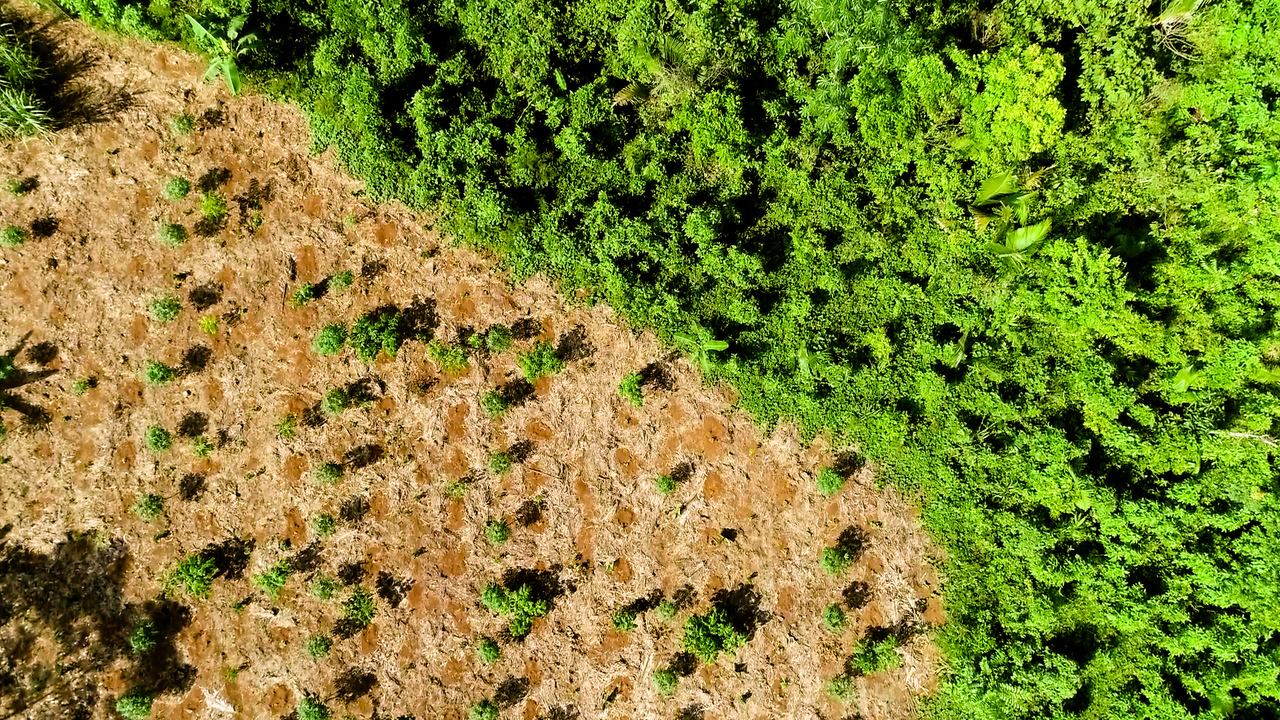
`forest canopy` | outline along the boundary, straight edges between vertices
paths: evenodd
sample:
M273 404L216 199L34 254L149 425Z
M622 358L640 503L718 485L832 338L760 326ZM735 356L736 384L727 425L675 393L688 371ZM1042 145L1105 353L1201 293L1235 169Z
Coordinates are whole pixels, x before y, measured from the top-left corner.
M712 379L734 384L746 409L767 426L785 419L859 449L890 483L919 496L928 528L947 549L947 624L940 633L950 678L925 711L938 718L1274 718L1280 701L1280 513L1277 462L1280 408L1280 1L1174 0L1169 5L1102 0L925 3L861 0L444 0L427 4L402 0L62 0L67 10L101 27L200 48L186 13L213 27L243 13L261 43L239 60L253 86L306 109L319 150L332 145L373 196L432 210L459 240L498 252L519 279L540 272L673 342L683 336Z

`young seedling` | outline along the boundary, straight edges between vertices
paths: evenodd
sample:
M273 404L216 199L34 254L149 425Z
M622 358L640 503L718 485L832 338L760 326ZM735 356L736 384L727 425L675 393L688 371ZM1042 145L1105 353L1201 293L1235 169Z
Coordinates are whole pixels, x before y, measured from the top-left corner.
M845 484L846 479L833 468L828 467L820 470L817 476L816 483L817 488L824 497L829 497L834 495L842 489Z
M487 523L485 530L485 535L488 542L493 546L498 546L509 540L511 536L511 530L507 523L503 520L492 520Z
M679 611L679 608L676 603L670 600L664 600L654 609L654 613L658 620L664 623L668 623L675 619Z
M146 429L144 436L144 443L152 452L161 452L169 450L172 445L172 437L170 433L162 427L156 426L151 426Z
M186 229L183 225L172 223L167 224L163 224L158 228L157 236L160 242L166 246L172 248L177 248L184 244L188 238L188 233Z
M534 382L544 376L557 374L565 368L565 363L557 357L550 343L544 341L539 343L530 352L517 355L517 361L527 381Z
M468 712L468 720L499 720L500 716L500 710L498 706L490 700L485 699L477 702L471 705Z
M317 467L314 474L317 481L326 485L332 485L336 484L342 480L344 474L344 470L342 466L336 463L329 462L324 463Z
M342 350L346 342L347 334L345 327L341 324L336 323L325 326L315 337L312 344L312 348L316 353L326 357L335 355Z
M297 416L290 414L284 417L276 426L277 436L283 440L291 440L297 438Z
M549 609L546 599L532 599L532 588L528 585L523 585L513 591L509 591L494 583L489 583L481 593L481 601L490 611L509 618L509 632L512 638L519 640L527 636L531 629L535 618L545 616Z
M635 610L631 608L623 608L612 613L612 623L614 628L620 631L627 632L634 631L637 627L637 614Z
M318 297L318 290L317 286L309 282L304 282L296 288L290 300L291 305L295 308L299 308L310 302Z
M78 396L82 396L91 389L97 386L97 377L89 377L87 378L80 378L75 380L72 385L72 393Z
M504 325L495 325L488 330L485 336L485 345L490 352L497 353L503 352L507 350L512 346L513 338L510 328Z
M161 362L152 360L147 363L144 370L144 379L150 385L157 386L166 384L174 380L178 375L177 369Z
M189 195L191 188L190 182L184 178L180 177L172 177L166 184L163 192L164 198L174 201L182 200Z
M332 648L333 643L331 638L325 635L314 635L309 638L306 647L306 651L309 657L315 660L320 660L329 654Z
M842 675L834 678L826 684L825 690L832 698L842 702L848 702L856 697L856 686L852 678L848 676Z
M354 276L352 272L348 270L344 270L334 274L328 281L328 289L333 292L338 293L342 293L351 287L354 282Z
M219 222L225 219L229 212L228 206L226 200L220 195L214 192L207 192L202 195L201 202L201 213L204 219L213 222Z
M199 458L204 458L209 456L215 448L214 444L206 437L202 435L192 439L192 450L194 455Z
M661 668L653 671L651 678L658 692L664 696L669 696L673 695L678 687L679 681L679 677L671 668Z
M349 336L349 343L359 359L366 363L372 363L381 351L393 359L404 339L403 316L398 310L387 309L376 313L367 313L359 317L352 325Z
M8 180L6 184L6 188L8 192L15 196L21 196L33 191L38 187L39 181L37 177L32 176L26 177L15 177Z
M685 623L682 647L696 656L705 663L713 663L721 652L732 652L746 643L746 637L733 626L725 611L719 607L713 607L705 615L692 615Z
M428 355L440 368L445 373L459 373L467 369L467 358L465 348L446 345L434 340L428 344Z
M215 336L218 332L219 325L217 316L213 315L206 315L199 318L198 323L200 330L204 333L211 336Z
M350 398L347 392L342 388L333 388L327 392L320 404L320 408L323 413L330 416L338 416L350 406Z
M280 593L293 572L292 566L286 559L282 559L267 571L254 575L251 579L252 583L274 601L279 599Z
M342 604L343 617L355 627L361 629L368 627L371 623L376 611L373 595L363 588L357 588L351 597Z
M313 580L310 586L310 591L313 597L322 600L330 600L335 596L339 588L341 587L337 580L323 575L319 575Z
M298 703L296 713L298 720L330 720L332 716L330 708L322 702L320 698L308 692Z
M327 539L336 533L336 522L332 515L322 513L314 517L311 522L311 528L314 534L320 539Z
M702 371L704 378L711 375L710 353L725 351L728 347L728 342L714 339L709 331L699 325L695 324L692 329L692 336L680 334L674 336L675 341L692 355L697 365Z
M445 496L452 500L460 500L465 497L470 484L468 480L464 479L450 482L446 485L443 491Z
M618 387L618 391L620 396L630 401L633 406L637 408L643 406L643 396L641 388L641 384L642 378L640 373L634 372L625 376Z
M159 643L159 633L154 623L146 620L135 625L129 634L128 639L131 649L134 654L142 655L152 651Z
M163 512L163 500L159 495L153 494L143 494L138 497L133 507L133 512L140 518L148 522L153 521L159 518Z
M857 644L850 659L850 665L860 674L867 675L882 671L890 668L900 666L902 657L897 653L899 642L895 635L889 634L877 639L865 638Z
M660 495L667 496L674 492L677 486L676 480L670 474L664 474L654 479L655 488Z
M116 711L127 720L143 720L150 716L154 698L152 694L136 687L119 698L116 704Z
M846 548L839 546L833 546L824 549L820 561L822 569L830 575L835 576L841 575L851 566L855 559L853 552Z
M194 553L185 557L171 572L167 580L167 586L172 587L180 587L188 593L199 598L207 598L210 593L213 579L217 571L216 564L212 558L208 558L199 553Z
M847 623L847 616L838 604L831 604L824 609L822 617L822 624L825 629L833 634L838 634L843 630Z
M511 403L499 390L490 390L480 397L480 405L485 414L492 419L497 419L504 415L506 411L510 409Z
M498 452L491 455L489 459L489 468L492 473L500 476L505 474L512 468L514 461L511 455L506 452Z
M0 246L7 248L17 248L22 246L29 238L29 232L23 228L13 225L7 225L0 232Z
M499 660L501 655L501 650L499 645L492 638L486 637L482 637L477 643L476 647L477 655L485 665L491 665Z
M189 112L184 112L174 117L171 121L171 127L175 135L184 136L190 134L194 128L195 119Z

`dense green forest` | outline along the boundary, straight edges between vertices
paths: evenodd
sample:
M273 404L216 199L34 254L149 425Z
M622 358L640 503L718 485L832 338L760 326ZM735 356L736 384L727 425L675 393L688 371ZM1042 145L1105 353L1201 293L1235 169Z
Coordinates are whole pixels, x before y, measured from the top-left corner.
M1280 137L1280 0L1174 0L1169 6L1119 0L904 2L900 0L437 0L62 0L67 10L101 27L198 47L187 12L214 28L242 12L261 41L239 63L258 90L299 103L311 117L317 150L332 145L373 195L436 211L459 240L498 252L519 278L541 272L683 347L717 380L739 388L742 405L765 425L787 420L859 449L889 482L920 497L928 528L948 549L947 681L926 710L936 718L1275 718L1280 712Z

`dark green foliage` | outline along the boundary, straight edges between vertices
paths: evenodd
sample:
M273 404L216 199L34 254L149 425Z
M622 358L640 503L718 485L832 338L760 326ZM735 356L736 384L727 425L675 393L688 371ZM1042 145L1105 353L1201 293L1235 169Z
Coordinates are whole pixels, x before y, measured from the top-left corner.
M335 534L337 529L336 522L333 516L329 514L323 513L314 517L310 523L312 531L318 539L327 539Z
M330 720L332 713L329 707L317 696L308 692L298 703L296 710L298 720Z
M901 665L901 657L896 651L899 645L898 638L890 633L882 637L874 639L868 638L861 641L856 645L849 661L850 667L859 674L870 674Z
M682 648L692 653L705 663L714 663L721 652L733 652L745 644L747 638L734 627L724 609L717 606L702 615L693 615L686 620L683 637L681 643Z
M504 325L495 325L488 330L485 336L485 345L490 352L497 353L503 352L507 350L512 346L513 338L510 328Z
M317 334L312 343L312 347L315 352L323 356L333 356L340 352L345 344L347 336L345 325L335 323L326 326Z
M176 201L186 198L190 192L191 188L190 182L184 178L180 177L173 177L166 183L163 193L165 198Z
M509 526L504 520L492 520L487 523L485 529L485 536L490 545L497 546L507 542L511 536L511 531Z
M854 554L848 549L837 545L824 549L821 556L820 563L823 570L829 575L836 576L843 574L852 564L856 558Z
M140 518L146 521L152 521L159 518L163 512L164 505L163 500L160 496L153 494L144 494L139 496L132 508L134 513Z
M335 484L341 481L344 475L344 469L340 464L328 462L320 465L315 469L314 474L316 480L323 484L330 485Z
M349 336L349 344L362 361L370 364L381 351L393 359L404 338L404 330L401 313L394 309L387 309L362 315L353 323Z
M207 598L210 593L213 579L216 573L216 566L214 560L199 553L194 553L187 556L172 570L167 579L167 584L171 587L179 587L188 593L200 598Z
M550 344L544 341L537 344L530 352L522 353L517 356L517 361L527 381L533 382L544 376L556 374L565 368L565 363L557 357L554 350Z
M376 610L372 594L363 588L357 588L353 593L342 605L343 618L349 622L355 627L361 629L368 627L374 617Z
M0 380L8 380L17 370L12 354L0 355Z
M461 347L447 345L433 340L428 345L428 353L432 360L437 363L442 371L452 373L462 372L467 366L467 359L466 350Z
M487 416L495 419L501 417L510 407L510 402L499 390L493 390L485 393L480 399L480 406Z
M152 694L140 689L133 689L119 698L115 706L117 711L127 720L142 720L150 716L154 698Z
M147 383L151 385L161 385L169 383L177 377L178 373L177 369L158 361L151 360L146 364L144 371L144 378Z
M511 469L514 463L512 456L506 452L496 452L491 455L489 459L489 470L496 475L503 475Z
M351 287L354 282L354 274L348 270L344 270L336 273L329 278L327 286L328 290L335 293L342 293Z
M184 244L188 238L188 233L185 227L179 224L163 224L158 227L157 236L160 242L168 247L175 248Z
M7 225L0 232L0 246L8 248L17 248L22 246L29 239L29 235L28 231L20 227L13 225Z
M846 480L843 476L834 469L828 467L819 471L816 480L816 487L823 496L829 497L835 494L841 490L845 484Z
M334 416L339 415L347 409L350 405L350 397L344 388L331 388L322 399L320 404L320 408L323 413L327 415Z
M487 699L483 699L471 705L468 712L468 720L498 720L500 716L500 709L495 703Z
M484 664L490 665L498 661L501 655L501 647L491 638L487 637L483 637L476 643L476 650L478 656Z
M619 395L630 401L633 406L637 408L643 406L643 395L641 387L641 374L633 372L625 376L621 382L618 389Z
M318 660L324 658L330 653L333 643L331 638L326 635L313 635L308 640L306 647L307 654L314 660Z
M172 445L172 435L165 429L158 426L149 426L144 433L144 442L147 448L154 452L160 452L169 450Z
M299 308L312 301L318 297L318 290L317 286L309 282L303 282L298 286L290 297L290 303L294 308Z
M287 559L282 559L266 571L253 575L251 579L252 583L273 600L278 600L280 593L293 573L293 568Z
M679 684L679 677L671 668L660 668L652 671L651 678L655 687L660 694L666 696L670 696L674 694Z
M611 617L613 626L616 630L627 632L635 630L637 626L636 620L637 616L636 610L629 608L624 608L614 612Z
M822 624L825 629L834 634L839 634L845 627L847 623L847 616L838 604L830 604L824 610L822 616Z
M509 631L512 638L518 640L527 636L532 627L533 619L547 615L550 606L546 600L532 597L532 588L525 584L513 590L506 589L495 583L488 583L481 593L481 602L492 612L509 618Z
M197 44L210 56L210 64L204 79L216 78L220 74L224 79L232 95L239 95L242 87L241 72L239 64L241 58L261 49L261 43L256 34L242 32L248 19L248 15L239 15L222 22L216 22L206 19L203 23L190 15L186 15Z
M143 621L133 627L128 636L128 642L133 653L141 655L152 651L159 644L159 631L152 621Z

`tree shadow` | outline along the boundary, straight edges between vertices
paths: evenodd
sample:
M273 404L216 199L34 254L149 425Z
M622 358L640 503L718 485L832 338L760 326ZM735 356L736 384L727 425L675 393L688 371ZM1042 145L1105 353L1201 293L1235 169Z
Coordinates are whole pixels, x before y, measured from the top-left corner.
M560 337L555 352L556 357L565 362L570 362L584 359L594 354L595 348L588 337L585 327L581 325L577 325L571 330Z
M343 501L339 508L339 516L342 521L348 524L354 524L359 523L370 510L370 505L368 500L362 496L357 495L350 497Z
M527 527L536 523L542 518L542 504L535 500L525 500L517 509L514 514L514 518L517 524L523 527Z
M531 688L531 682L525 677L508 677L499 684L495 690L494 701L500 708L505 709L513 707L528 694Z
M206 479L204 475L197 473L187 473L179 480L179 498L184 501L196 501L202 496L206 489Z
M213 281L191 288L188 294L188 300L197 311L202 312L221 301L223 290L223 286Z
M535 389L533 385L523 378L519 378L508 382L498 388L498 393L507 403L512 408L519 406L525 402L534 395Z
M33 220L30 225L31 234L34 238L43 239L53 236L57 231L60 224L58 219L53 216L43 216Z
M196 182L196 189L202 193L210 193L215 191L227 183L230 179L232 173L228 168L220 167L211 168L198 178Z
M377 679L375 674L366 670L355 668L347 668L336 678L334 697L345 703L350 703L369 694L377 684Z
M176 430L178 437L193 438L202 435L207 431L209 424L208 416L204 413L197 411L187 411L178 424Z
M345 451L343 465L353 470L358 470L378 462L384 456L384 450L382 446L375 443L368 443Z
M530 600L545 600L550 608L554 606L556 600L568 592L572 592L573 588L563 583L558 578L563 566L556 564L550 568L541 570L532 568L509 568L501 577L501 584L505 589L513 591L523 586L530 586Z
M402 322L406 335L423 342L428 341L432 338L439 324L439 316L435 299L429 297L424 299L414 295L413 301L402 311Z
M26 350L26 355L29 361L41 366L46 366L52 362L58 356L58 348L55 343L46 340L33 345Z
M541 334L543 327L541 322L531 317L526 317L518 320L512 324L511 329L512 335L515 340L529 340Z
M651 387L670 392L675 390L676 385L674 375L671 370L667 359L663 358L650 363L640 370L641 387Z
M762 597L751 584L741 584L735 588L721 590L714 594L711 599L713 604L724 611L730 623L750 641L759 627L771 618L771 614L761 608Z
M363 561L353 561L340 565L335 574L336 577L341 584L345 586L351 586L356 585L363 581L368 572Z
M867 583L855 580L847 587L842 592L842 596L846 605L853 610L859 609L866 605L871 596L871 588Z
M414 584L412 577L397 578L385 570L380 570L375 581L375 589L378 595L393 608L398 607Z
M214 578L225 578L229 580L238 580L242 578L250 560L250 556L256 544L253 539L243 539L233 536L227 538L220 542L208 545L200 552L201 556L213 560L216 570Z
M201 372L206 369L213 355L212 349L205 345L193 345L184 351L181 361L181 371L185 374L193 374Z

